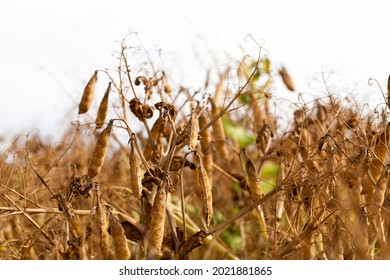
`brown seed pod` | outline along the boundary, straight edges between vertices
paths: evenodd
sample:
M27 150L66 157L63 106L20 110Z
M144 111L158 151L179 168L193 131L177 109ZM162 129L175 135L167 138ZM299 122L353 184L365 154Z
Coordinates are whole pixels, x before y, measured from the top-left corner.
M170 97L172 92L172 88L171 86L168 82L165 72L163 70L162 76L162 80L164 87L164 92L169 95Z
M78 114L82 114L86 113L89 109L91 105L94 95L94 91L96 82L98 78L97 73L99 72L95 71L94 73L87 84L84 90L81 100L79 104L79 109Z
M253 117L253 131L256 132L260 130L261 129L261 125L264 121L263 110L262 106L263 101L261 100L255 99L252 95L251 98L251 106Z
M94 178L97 174L98 175L103 165L111 133L113 124L113 120L110 120L109 124L107 126L102 132L99 136L99 137L96 143L90 163L88 169L88 173L87 173L90 179Z
M188 142L188 146L190 150L194 150L196 148L198 141L199 131L199 127L198 114L196 109L193 109L191 114L190 121L189 129Z
M376 140L375 146L374 149L375 156L372 161L370 167L370 169L371 175L376 182L378 181L382 173L384 166L385 159L387 154L387 149L389 141L390 133L390 123L389 122L386 129L379 136Z
M212 124L213 130L213 136L214 140L216 143L215 147L218 157L222 159L226 159L228 157L228 153L225 141L226 137L221 118L219 118ZM212 110L211 109L212 117L215 118L218 114L219 112L213 99L210 98L209 101L210 101Z
M390 110L390 76L389 74L387 86L388 93L387 98L388 96L387 105Z
M213 215L213 205L212 190L212 186L209 179L200 157L196 152L196 161L198 168L199 172L199 176L200 192L202 203L205 221L207 229L210 225L211 220Z
M244 156L246 163L245 163L247 175L248 177L247 181L249 190L254 201L255 200L256 201L260 199L262 195L261 190L259 184L259 179L254 165L250 158L249 158L245 155L245 151L243 152Z
M281 76L284 83L288 90L293 91L295 90L295 88L294 84L290 76L284 66L282 66L282 67L279 71L280 76Z
M203 162L204 166L209 178L209 181L212 182L213 164L212 144L210 127L200 133L200 142L201 150L203 154ZM200 129L201 129L206 126L209 122L209 120L204 111L199 117L199 125Z
M108 213L110 230L111 235L113 248L116 260L129 260L131 256L131 253L128 247L127 241L126 239L125 232L121 224L114 215L110 212Z
M94 194L96 202L96 215L93 215L93 218L90 224L90 233L99 232L100 248L103 255L104 259L112 259L112 254L110 248L110 239L108 229L109 231L109 219L106 213L106 208L108 212L109 211L106 207L101 205L101 198L100 187L98 183L95 183Z
M109 95L111 87L111 82L109 82L108 86L104 95L103 99L102 99L98 109L98 113L95 122L97 130L98 129L102 127L104 123L106 116L108 107L108 103Z
M227 72L225 72L219 75L219 80L217 85L216 88L213 100L215 103L215 105L218 105L220 100L220 98L223 92L224 92L223 88L224 84L224 82L227 76ZM241 69L242 69L242 67L238 68Z
M141 173L138 158L136 154L135 143L135 137L136 136L132 135L130 141L130 153L129 157L130 173L130 184L133 194L139 201L141 197L142 187L140 179Z
M165 218L166 206L166 200L167 196L165 188L165 185L160 185L156 195L154 201L151 211L150 223L148 243L147 254L146 259L153 259L157 257L160 252L163 241L164 231Z

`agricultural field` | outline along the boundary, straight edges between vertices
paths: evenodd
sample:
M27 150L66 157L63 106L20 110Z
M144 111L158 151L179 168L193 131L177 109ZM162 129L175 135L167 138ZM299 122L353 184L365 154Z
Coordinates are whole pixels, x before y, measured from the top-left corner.
M390 105L387 94L375 80L370 80L384 100L374 110L363 110L365 106L351 96L337 96L324 82L325 96L309 102L292 104L292 119L285 121L280 118L271 89L276 78L284 82L285 89L294 92L294 84L286 68L273 69L272 61L263 55L260 46L258 57L243 56L236 68L229 68L219 74L216 84L209 80L196 91L176 84L168 72L149 63L148 70L130 68L131 61L126 44L122 43L118 56L117 70L97 70L90 75L77 107L79 118L64 132L61 143L47 143L34 134L16 137L0 155L0 259L13 260L21 259L80 260L118 259L229 260L390 259L389 236L390 208L388 148L390 129L386 113ZM105 79L109 81L104 94L97 101L96 84ZM95 110L92 102L99 104Z

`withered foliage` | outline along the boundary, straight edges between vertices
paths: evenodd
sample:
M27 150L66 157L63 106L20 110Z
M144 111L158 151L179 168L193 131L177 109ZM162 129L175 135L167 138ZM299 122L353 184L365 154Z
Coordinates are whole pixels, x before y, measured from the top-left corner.
M138 72L130 71L128 59L123 48L118 61L123 62L115 73L105 72L110 82L97 112L90 111L97 75L96 71L85 88L78 113L92 118L96 123L77 123L65 134L62 145L45 144L36 137L27 134L25 141L19 136L0 156L1 181L0 192L0 259L295 259L390 259L389 237L390 227L390 193L388 189L390 174L389 149L390 125L387 120L388 96L383 95L385 102L372 111L349 95L339 96L324 81L326 96L307 103L301 97L299 103L289 104L288 120L281 120L280 99L273 98L271 91L273 80L271 61L267 58L250 61L245 57L236 69L228 69L214 82L212 69L208 73L204 89L197 91L173 84L174 80L165 69L142 69ZM296 90L291 78L284 67L278 70L288 90ZM90 133L93 126L105 128L100 132ZM236 79L238 86L231 86Z

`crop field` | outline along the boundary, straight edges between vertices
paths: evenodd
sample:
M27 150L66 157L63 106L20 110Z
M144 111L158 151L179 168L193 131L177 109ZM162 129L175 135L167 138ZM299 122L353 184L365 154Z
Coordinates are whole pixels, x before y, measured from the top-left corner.
M222 71L213 82L205 72L206 82L196 90L183 87L164 68L147 59L144 67L134 68L130 49L124 40L117 54L118 68L93 70L74 108L78 113L78 120L66 120L71 124L59 143L48 143L33 133L16 137L0 155L0 259L13 260L21 259L80 260L120 259L229 260L389 259L390 208L388 147L390 134L387 111L390 107L389 87L384 91L375 79L369 81L383 99L381 104L371 110L348 94L341 96L332 91L323 78L324 96L308 102L291 103L292 117L286 121L279 116L278 103L271 90L276 79L283 81L284 90L297 94L287 66L275 69L260 46L257 57L243 56L235 66ZM97 92L96 85L107 81L104 92Z

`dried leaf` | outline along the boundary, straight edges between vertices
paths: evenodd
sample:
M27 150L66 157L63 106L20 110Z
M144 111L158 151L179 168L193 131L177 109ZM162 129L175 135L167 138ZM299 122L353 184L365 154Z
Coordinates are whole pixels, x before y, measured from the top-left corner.
M144 152L144 156L147 161L152 160L153 163L157 163L159 160L161 155L162 149L162 144L163 138L167 124L166 120L163 114L162 115L161 112L159 117L154 124L151 130L151 138L147 140L145 145ZM153 142L155 147L153 148L151 141Z
M257 133L256 142L259 153L261 156L265 155L268 151L270 147L273 136L273 133L270 126L268 124L264 124L261 128Z
M179 260L183 260L189 253L198 247L203 245L204 244L203 241L207 236L207 234L202 230L200 230L200 231L193 235L187 238L187 239L180 247L178 254L178 258Z
M129 105L130 109L135 116L141 121L143 121L143 115L142 104L138 98L134 98L130 101Z

